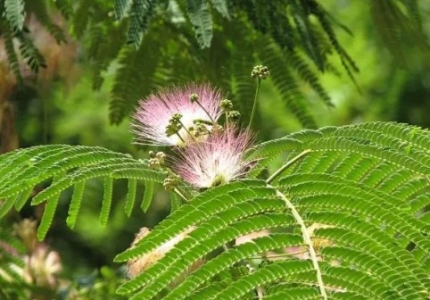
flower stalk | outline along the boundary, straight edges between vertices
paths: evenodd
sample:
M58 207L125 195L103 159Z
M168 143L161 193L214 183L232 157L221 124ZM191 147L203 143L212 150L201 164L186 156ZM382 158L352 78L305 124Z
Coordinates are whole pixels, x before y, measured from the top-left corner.
M255 94L253 104L252 110L249 123L248 125L248 129L250 129L252 126L253 121L255 114L258 101L258 96L260 88L261 83L261 79L258 79L257 81L257 85Z
M309 149L308 149L306 150L305 150L293 158L285 164L282 166L269 177L266 181L267 184L269 184L284 171L290 166L297 161L309 153L313 151Z
M273 186L267 185L276 190L276 195L283 200L287 207L291 212L294 218L300 227L303 239L304 242L308 249L309 255L313 265L315 272L316 270L317 281L320 292L322 299L327 300L328 298L322 276L322 273L318 262L318 258L311 239L308 229L305 224L303 219L295 207L286 196Z
M197 103L200 107L206 114L209 118L212 124L215 124L216 122L211 115L204 106L200 103L199 98L200 97L196 94L191 94L190 97L190 101L193 103Z
M262 79L263 80L267 78L270 74L269 70L266 66L258 65L253 68L253 69L251 73L251 77L257 79L257 85L252 108L250 119L248 126L249 130L252 126L253 121L255 116L258 100L258 96L260 89Z

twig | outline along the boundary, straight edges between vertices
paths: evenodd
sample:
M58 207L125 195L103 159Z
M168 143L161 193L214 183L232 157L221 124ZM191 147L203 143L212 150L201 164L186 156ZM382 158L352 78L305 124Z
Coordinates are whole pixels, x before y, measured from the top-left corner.
M259 78L258 77L256 92L254 97L254 101L251 114L249 123L248 128L249 129L251 128L253 120L255 115L258 99L258 95L260 88L261 83L261 79Z
M319 287L320 293L323 299L327 300L328 298L323 281L321 271L319 265L317 256L310 237L306 226L303 219L298 212L293 204L288 200L286 196L274 187L269 185L268 186L276 190L276 195L280 197L285 203L288 208L290 209L293 216L301 228L302 236L305 244L307 245L311 261L316 272L318 285Z
M307 149L296 156L281 167L266 180L266 183L269 184L286 169L295 162L304 156L312 151L311 149Z

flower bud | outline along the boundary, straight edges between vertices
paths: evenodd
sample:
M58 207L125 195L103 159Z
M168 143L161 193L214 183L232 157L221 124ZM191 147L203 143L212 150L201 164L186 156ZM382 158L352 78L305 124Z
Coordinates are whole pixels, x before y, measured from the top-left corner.
M195 93L194 93L190 95L190 98L189 98L192 103L197 102L199 99L198 95Z
M254 67L251 73L251 77L253 78L257 78L261 80L263 80L267 78L270 74L269 70L268 70L267 66L259 65L258 65Z
M221 110L224 112L229 112L233 109L233 105L232 101L227 99L223 99L220 104Z

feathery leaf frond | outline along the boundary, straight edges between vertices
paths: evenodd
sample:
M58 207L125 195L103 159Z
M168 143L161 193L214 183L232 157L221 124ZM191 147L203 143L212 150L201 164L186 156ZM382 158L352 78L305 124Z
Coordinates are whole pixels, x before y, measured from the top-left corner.
M288 197L302 219L316 253L323 283L330 299L426 299L430 291L430 280L427 273L430 226L423 215L430 205L428 177L430 173L430 133L426 130L403 124L375 122L341 127L327 127L316 130L304 130L281 139L258 145L248 154L255 158L262 157L258 162L264 166L284 151L286 162L307 149L306 153L283 171L270 187L262 181L245 180L231 183L205 191L177 209L134 247L117 256L116 261L127 261L147 255L182 232L189 232L174 247L145 271L119 288L119 294L132 295L132 299L153 299L162 293L165 299L246 299L263 290L267 297L275 298L289 292L297 299L308 299L320 294L314 267L308 258L308 250L292 211L277 196L276 190L280 190ZM234 246L234 241L242 236L265 229L265 236ZM232 276L235 267L252 265L254 258L269 261L261 266L248 267ZM220 248L224 249L222 253L214 257L209 254ZM275 287L279 285L283 288L275 291L265 290L266 286ZM277 261L270 261L271 255L280 255ZM292 249L302 249L302 254L295 254ZM168 290L163 288L173 284L173 288ZM176 278L183 279L175 283Z
M24 24L25 17L24 6L24 1L22 0L4 0L4 15L10 26L14 32L17 32L22 31Z
M149 169L147 162L133 159L129 155L116 153L100 147L95 147L56 145L50 145L18 150L0 156L0 174L1 198L5 199L0 208L0 214L4 216L14 205L18 209L22 208L28 199L33 188L40 185L45 185L44 189L31 200L32 205L36 205L46 201L47 205L38 234L39 238L43 238L51 224L58 202L61 193L68 188L74 188L67 220L68 226L74 227L80 210L80 206L83 198L85 183L89 180L95 178L105 178L104 194L100 219L102 224L106 224L112 198L113 181L117 179L125 179L130 180L129 186L131 191L135 196L136 191L133 192L133 186L139 181L147 182L150 187L151 182L162 182L164 176L161 172ZM126 212L130 214L133 205L128 204ZM147 206L150 199L146 199L145 205Z
M210 46L212 38L212 18L211 14L207 0L187 0L187 9L190 21L193 26L197 41L199 42L201 48L206 48Z

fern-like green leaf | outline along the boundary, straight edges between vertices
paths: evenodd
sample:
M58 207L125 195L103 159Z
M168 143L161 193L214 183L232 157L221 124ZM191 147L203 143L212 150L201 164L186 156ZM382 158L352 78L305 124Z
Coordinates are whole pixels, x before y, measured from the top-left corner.
M16 199L14 198L9 198L5 200L4 199L1 203L0 201L0 218L1 218L6 215L6 213L10 211L10 210L14 205Z
M317 131L311 130L302 131L280 139L262 143L249 152L252 158L262 158L259 168L266 166L273 159L284 152L288 153L286 159L290 158L307 149L315 152L327 154L336 153L341 160L335 160L337 166L330 165L333 171L356 180L363 177L371 170L382 164L389 164L396 168L400 167L409 172L410 176L420 175L424 177L430 173L430 163L428 151L425 150L430 143L430 139L427 131L416 127L408 126L404 124L375 122L355 125L340 127L327 127ZM384 173L388 176L392 173Z
M247 181L247 185L239 181L227 186L222 186L199 195L192 200L187 206L183 206L171 214L171 218L163 220L151 233L144 241L148 242L154 239L154 243L148 243L149 247L139 242L136 247L118 255L114 260L119 262L126 261L148 252L154 249L156 244L160 245L176 235L182 232L194 224L206 218L206 214L201 213L209 209L213 212L218 212L228 208L242 201L246 201L251 197L261 196L261 197L273 195L273 190L269 189L260 181ZM164 234L158 236L156 232L169 229L169 233L167 236ZM229 202L221 202L219 198L225 198L229 198Z
M92 5L95 3L91 0L81 0L76 6L73 16L72 25L72 32L77 38L81 38L89 24L90 20L90 14L93 8Z
M33 192L33 187L29 187L27 190L23 190L19 195L15 202L15 209L18 211L20 211L28 200Z
M49 13L45 3L42 1L29 1L26 5L26 10L30 13L34 14L37 18L37 19L43 26L55 39L57 43L66 42L66 38L62 28L55 24L52 19Z
M132 5L130 11L130 26L128 32L128 43L133 44L137 49L142 41L142 38L149 25L151 19L154 12L154 5L155 5L153 0L132 0Z
M72 15L73 13L73 9L71 4L69 0L56 0L54 3L55 6L64 18L68 20Z
M211 285L205 286L193 292L193 294L188 297L190 300L193 299L209 299L211 296L220 291L227 285L227 283L219 282L221 283L216 283Z
M71 201L69 208L68 216L66 220L67 225L72 229L73 229L76 223L77 217L79 213L80 208L84 192L85 186L85 182L80 182L75 185Z
M353 74L355 72L359 72L359 69L355 62L349 55L346 51L340 44L333 29L330 21L327 14L322 6L314 0L310 0L312 12L317 18L321 25L321 26L329 39L331 44L336 52L339 56L341 60L342 64L347 72L348 75L351 79L356 85L358 87Z
M196 199L175 211L172 215L181 215L177 222L173 223L170 232L182 231L192 225L200 225L189 234L193 238L184 240L154 267L149 269L130 282L125 284L121 291L123 293L129 293L140 285L151 283L144 291L136 296L140 299L149 299L157 293L161 287L168 283L172 278L178 275L190 265L201 257L237 236L243 235L269 227L283 227L294 222L292 217L283 213L278 215L269 213L269 211L285 210L285 205L283 201L264 198L262 193L271 192L273 198L273 190L269 188L261 189L256 195L248 192L259 190L241 191L235 189L231 196L227 194L222 195L221 191L229 191L228 187L217 190L217 196L222 199L207 198L211 193L205 194L206 201L198 205L200 201ZM123 253L117 259L124 257L132 257L143 250L142 246L154 248L157 235L157 231L169 228L161 225L152 232L156 235L150 235L145 238L145 243ZM191 205L194 201L198 201L196 204L201 208L196 212ZM166 238L166 234L158 236L159 242ZM260 200L246 201L249 197L256 197ZM257 215L265 211L267 215ZM175 259L179 256L183 258L179 261ZM239 185L230 185L230 189ZM170 223L168 219L161 223ZM206 244L204 248L196 246ZM230 224L231 227L224 227ZM188 210L188 214L183 215Z
M230 19L230 15L228 10L227 1L225 0L211 0L213 7L224 17L228 19Z
M240 297L244 295L245 292L250 291L253 287L276 281L278 279L282 279L285 275L285 269L288 269L290 274L306 272L310 271L312 267L309 261L296 261L292 260L290 261L286 261L276 262L260 269L254 273L252 273L247 276L240 279L233 283L221 292L213 296L214 299L240 299Z
M315 35L313 34L311 22L310 23L309 18L310 10L305 1L291 1L292 15L299 35L301 39L305 49L309 57L313 60L320 70L325 70L325 62L322 51L320 51Z
M427 269L430 265L427 254L430 250L428 216L425 212L430 203L428 177L430 173L430 136L427 130L402 124L376 122L340 127L326 127L319 130L304 130L281 139L264 143L249 151L250 158L264 157L257 163L265 165L273 158L282 154L286 161L286 166L271 183L278 191L264 182L247 180L228 184L205 191L176 210L134 247L117 256L118 261L130 260L148 254L187 230L192 230L151 267L119 288L121 294L132 295L132 299L153 299L162 295L167 299L250 299L260 287L267 297L283 299L284 292L295 296L291 299L309 299L322 294L315 266L310 260L304 260L285 252L282 260L229 276L227 274L253 257L272 251L284 251L290 247L309 249L299 233L305 232L312 223L318 226L309 235L314 252L321 260L317 262L329 299L426 299L430 290L430 280ZM207 255L242 236L262 229L269 230L268 235L238 246L226 249L216 257ZM204 258L206 262L183 279L171 290L163 289ZM272 292L265 291L266 286L276 286L281 283L283 288ZM297 213L305 224L299 232ZM286 268L290 263L304 268ZM277 199L280 190L286 199ZM294 233L284 233L285 228Z
M118 22L120 20L129 14L133 0L115 0L115 4L114 8L115 14L115 18Z
M286 54L289 65L298 73L302 80L308 83L312 88L324 102L327 106L332 107L333 105L328 94L325 90L320 83L317 75L297 52L289 51Z
M4 3L3 3L5 11L4 10L4 15L9 24L13 31L18 32L18 31L22 31L24 24L25 17L24 6L24 1L22 0L4 0Z
M109 107L110 111L109 117L112 124L119 124L123 119L127 115L132 111L134 105L138 100L147 96L157 85L157 79L156 72L159 66L160 57L157 52L153 51L153 47L159 43L153 40L154 36L150 35L146 35L143 42L140 45L139 49L122 49L119 61L120 66L116 74L116 78L111 91L112 97ZM145 86L140 83L145 81Z
M193 26L196 38L199 43L201 48L205 48L210 47L213 33L212 30L212 17L209 9L207 0L187 0L187 6L188 14L190 21Z
M154 191L154 182L148 181L145 185L142 202L141 203L141 207L140 207L143 212L146 212L149 208L150 204L152 203L152 199Z
M158 173L146 172L149 171L141 168L146 166L143 164L139 166L135 163L128 163L124 160L120 159L121 160L114 160L113 162L105 161L106 165L102 166L82 168L76 171L71 172L57 181L52 183L49 187L40 193L32 200L32 204L36 205L44 201L44 197L50 197L58 194L77 183L82 181L86 181L92 178L103 177L109 177L117 179L136 178L143 180L154 180L152 176Z
M422 49L429 50L427 39L421 28L420 21L420 17L416 10L416 5L415 1L395 1L380 0L371 3L371 13L376 29L384 43L400 65L406 67L409 60L405 51L405 44L417 46ZM403 7L396 2L405 2L406 7L411 13L411 17L408 17L405 13Z
M4 41L5 48L10 68L19 82L22 82L22 80L18 58L16 53L13 41L13 37L10 31L6 29L3 33Z
M107 182L102 206L101 221L105 223L109 214L113 183L117 179L123 179L146 182L162 182L164 177L161 172L149 169L147 162L133 159L130 155L117 153L100 147L70 146L62 145L48 145L16 150L0 156L0 197L4 200L0 207L1 216L7 213L14 205L18 208L22 208L33 188L43 183L53 181L32 199L32 204L37 205L49 200L42 222L43 226L39 230L39 238L43 238L51 224L58 200L62 192L71 187L75 189L72 197L67 224L73 227L79 214L79 208L81 204L84 186L87 181L96 178L104 178ZM132 205L129 204L128 212L132 210ZM133 194L133 187L129 186Z
M107 177L106 176L104 183L103 191L104 190L102 205L100 213L100 223L102 226L106 226L109 216L111 209L112 202L113 188L113 178Z
M254 243L246 243L238 246L229 251L223 253L210 261L200 268L167 296L164 298L169 300L176 299L178 300L186 298L184 297L200 286L206 281L210 280L214 276L235 263L243 259L245 259L273 249L280 249L284 247L301 245L302 241L301 237L297 235L281 234L277 234L269 237L258 238L258 245Z
M18 37L18 39L20 43L19 48L22 55L26 60L26 62L34 73L38 73L39 68L43 67L44 68L46 67L46 63L44 58L37 48L34 46L33 41L21 33Z
M57 207L59 201L59 197L53 197L46 200L46 204L44 208L44 212L39 226L37 232L37 237L39 241L42 241L45 237L52 223Z
M175 211L177 209L182 205L182 201L176 193L172 192L169 194L170 200L170 206L171 212Z
M134 203L135 205L137 186L137 180L135 179L129 179L128 182L128 190L124 207L125 214L129 217L130 216L133 209Z
M231 223L233 218L236 219L240 213L239 209L245 207L245 203L236 209L231 209L238 214L232 215L227 212L203 224L197 229L190 233L190 239L184 239L156 265L140 275L134 280L124 284L118 291L129 293L143 284L147 285L145 289L135 295L132 299L150 299L156 295L164 285L170 282L172 278L179 275L199 259L203 257L224 244L232 240L235 236L239 236L251 233L269 227L282 227L287 226L293 223L292 217L282 214L264 215L253 217L231 224L231 227L226 225ZM256 248L248 253L245 251L246 255L253 255L258 253L258 251L264 251L264 247L260 248ZM296 243L297 239L290 241L286 240L284 235L283 242ZM225 220L226 224L222 224L225 216L230 216L231 220ZM275 243L270 245L276 248L280 247L282 244ZM254 204L248 203L246 206L250 207ZM206 247L195 247L202 244ZM219 231L220 227L224 227L223 229ZM215 223L219 224L214 228ZM236 255L235 259L240 260ZM179 256L183 259L178 260Z
M321 297L316 289L311 287L297 287L292 284L278 284L270 287L267 292L267 296L265 296L265 299L283 299L288 300L301 299L305 299L314 300L321 299Z
M113 59L117 57L126 40L126 32L127 22L122 20L119 25L103 26L97 24L90 26L88 32L90 43L89 42L88 57L92 60L91 69L93 76L93 89L98 90L102 85L103 81L102 72L107 70ZM113 44L112 41L116 41Z

